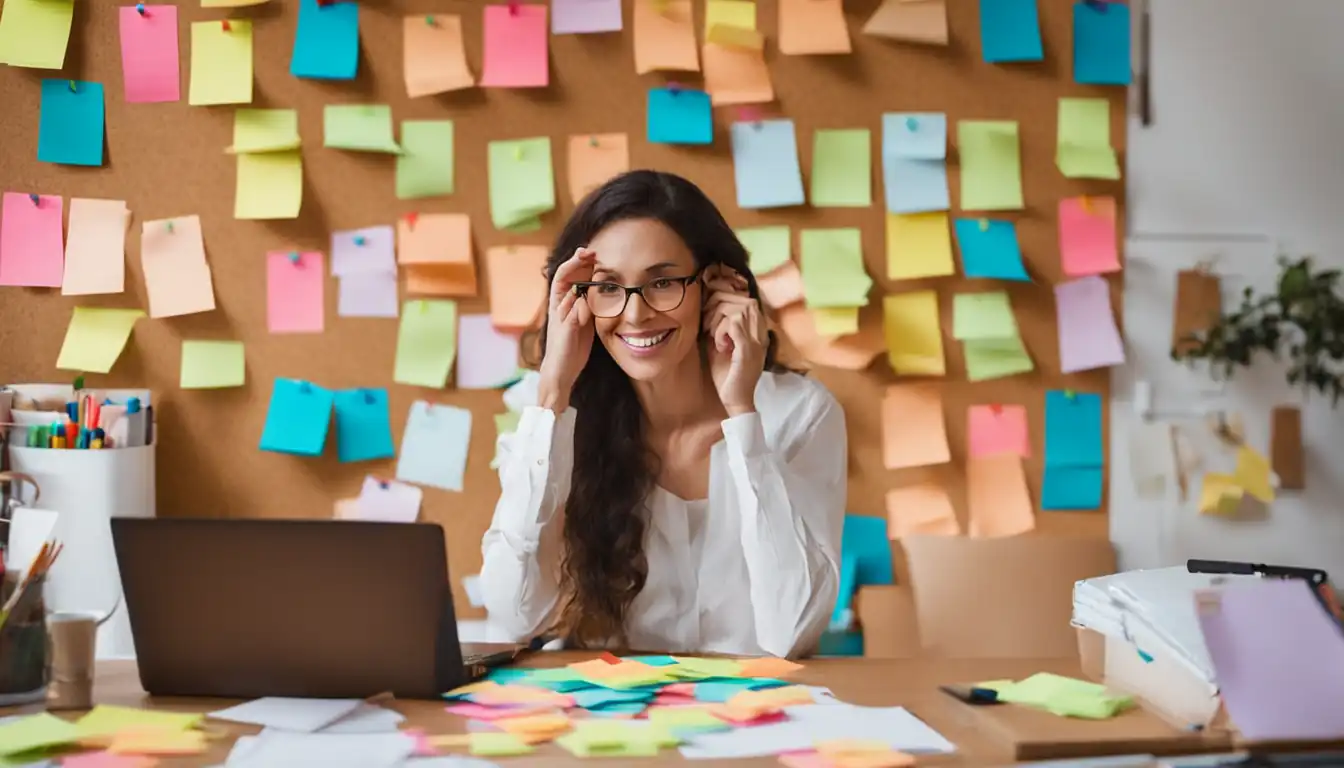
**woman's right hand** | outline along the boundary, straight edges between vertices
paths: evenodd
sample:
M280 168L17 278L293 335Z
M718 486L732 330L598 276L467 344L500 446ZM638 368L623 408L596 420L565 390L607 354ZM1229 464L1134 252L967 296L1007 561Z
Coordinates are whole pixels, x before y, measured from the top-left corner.
M540 372L538 399L541 406L559 412L568 407L569 396L575 382L589 359L594 338L593 317L587 303L574 291L574 283L591 279L596 253L580 246L573 256L559 266L552 280L548 300L546 346Z

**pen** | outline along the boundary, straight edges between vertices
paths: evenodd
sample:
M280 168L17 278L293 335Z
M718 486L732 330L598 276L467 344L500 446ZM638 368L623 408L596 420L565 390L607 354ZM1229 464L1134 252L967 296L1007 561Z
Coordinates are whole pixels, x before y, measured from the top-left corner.
M103 429L99 428L95 428L92 432L92 435L89 446L90 449L104 449L105 434Z

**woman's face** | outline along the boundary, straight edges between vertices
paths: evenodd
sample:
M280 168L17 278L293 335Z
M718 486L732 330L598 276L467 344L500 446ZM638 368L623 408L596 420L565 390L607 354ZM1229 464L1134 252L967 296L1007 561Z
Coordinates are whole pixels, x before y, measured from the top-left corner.
M690 250L675 232L655 219L630 219L616 222L600 231L587 245L596 255L592 281L615 284L589 287L586 299L594 314L597 337L618 365L632 380L653 381L698 354L702 300L701 285L696 278L696 263ZM645 295L627 294L621 287L642 287Z

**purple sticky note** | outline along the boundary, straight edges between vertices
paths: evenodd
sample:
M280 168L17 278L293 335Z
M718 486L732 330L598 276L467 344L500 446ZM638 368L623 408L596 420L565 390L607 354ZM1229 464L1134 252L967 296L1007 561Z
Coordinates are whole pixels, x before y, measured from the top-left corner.
M1103 277L1091 276L1059 284L1055 288L1061 369L1064 374L1123 364L1125 360L1124 346L1113 315L1109 285Z
M612 32L619 32L622 28L621 0L552 0L552 34L586 34Z
M378 273L364 273L338 278L338 315L344 317L395 318L399 316L398 288L396 271Z
M373 273L394 273L397 267L394 250L394 229L390 226L376 226L361 229L335 232L332 236L332 275L336 277Z
M120 7L119 23L125 99L127 103L173 102L180 101L178 22L177 7L170 5L142 5Z
M58 287L62 285L64 268L63 245L63 199L58 196L38 196L15 192L6 192L0 210L0 286Z
M489 314L465 315L459 317L456 385L460 389L486 389L502 387L516 379L518 370L519 342L518 337L496 331Z
M549 68L547 10L545 5L511 3L507 5L487 5L484 9L484 48L481 87L515 88L546 87L549 83Z

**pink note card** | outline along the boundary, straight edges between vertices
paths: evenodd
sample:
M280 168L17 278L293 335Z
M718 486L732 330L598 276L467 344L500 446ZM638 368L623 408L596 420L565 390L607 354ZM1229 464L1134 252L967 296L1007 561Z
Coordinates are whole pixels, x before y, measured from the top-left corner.
M484 8L484 51L481 87L518 88L545 87L549 84L547 9L546 5L511 3L506 5L489 5Z
M1012 454L1024 457L1030 457L1029 433L1025 407L1020 405L995 405L971 405L968 415L970 456L977 457L1005 454Z
M58 196L36 196L15 192L6 192L0 210L0 286L59 287L62 283L64 269L62 217L63 213L63 199Z
M147 293L150 317L158 318L212 311L216 307L213 289L213 277L206 257L200 218L196 214L173 219L151 220L142 223L141 242L141 265Z
M1104 277L1090 276L1055 285L1061 370L1064 374L1123 364L1125 360L1123 343L1113 314L1109 284Z
M274 251L267 254L268 325L271 333L321 333L324 329L324 261L322 252Z
M1076 277L1120 271L1117 237L1117 216L1115 199L1108 197L1068 198L1060 201L1058 216L1061 260L1063 271L1067 276Z
M133 5L119 8L119 21L125 100L129 103L171 102L180 101L178 18L176 5Z

